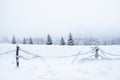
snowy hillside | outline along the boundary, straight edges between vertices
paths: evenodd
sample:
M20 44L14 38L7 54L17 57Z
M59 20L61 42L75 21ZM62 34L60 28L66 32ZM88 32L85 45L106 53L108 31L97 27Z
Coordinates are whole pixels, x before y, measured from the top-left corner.
M113 46L97 46L100 48L101 52L98 53L103 57L97 60L96 60L94 56L93 46L66 46L48 45L50 46L44 45L19 45L20 49L19 55L21 56L20 59L20 65L18 69L16 66L16 56L15 58L16 52L15 53L16 47L16 45L8 44L0 44L0 80L120 80L120 55L120 46L115 45ZM10 51L14 51L10 53L5 53ZM37 55L35 58L33 55L33 54ZM73 59L75 61L72 63ZM92 57L89 56L93 55Z

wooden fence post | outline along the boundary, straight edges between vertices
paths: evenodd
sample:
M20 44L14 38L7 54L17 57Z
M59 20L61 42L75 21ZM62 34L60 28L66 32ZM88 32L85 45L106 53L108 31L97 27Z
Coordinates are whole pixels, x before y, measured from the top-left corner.
M18 68L19 66L19 46L17 46L16 49L16 64Z
M98 53L99 49L98 47L95 47L95 58L98 59L99 55Z

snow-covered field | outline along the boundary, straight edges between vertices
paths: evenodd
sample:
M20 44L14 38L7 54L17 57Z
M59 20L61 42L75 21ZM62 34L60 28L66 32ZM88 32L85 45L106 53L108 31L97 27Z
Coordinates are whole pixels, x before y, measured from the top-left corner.
M80 53L80 54L88 52L93 48L90 48L95 46L61 46L53 45L49 46L45 45L19 45L21 50L25 50L30 52L31 53L39 55L39 58L30 59L34 56L25 53L21 51L18 53L22 56L31 60L27 60L20 58L20 67L18 68L16 67L16 63L15 52L13 52L3 55L5 54L0 55L0 80L120 80L120 59L115 59L116 57L118 58L119 56L111 56L106 54L100 53L102 55L106 57L115 58L112 60L113 59L109 60L102 59L104 60L98 59L99 60L94 59L94 55L93 57L88 57L90 56L94 54L92 52L85 55L79 55L77 59L73 62L75 63L71 63L75 58L76 56L74 55ZM120 46L115 45L113 46L99 46L99 48L109 53L115 54L116 55L120 55ZM16 49L16 45L8 44L0 44L0 54L5 52L14 50ZM86 59L83 60L85 57ZM40 57L41 56L43 56L44 57ZM92 58L93 59L89 59L90 58Z

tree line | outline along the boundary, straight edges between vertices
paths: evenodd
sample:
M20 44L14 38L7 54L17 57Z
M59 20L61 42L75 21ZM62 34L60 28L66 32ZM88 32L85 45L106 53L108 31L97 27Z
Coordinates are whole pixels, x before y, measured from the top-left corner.
M66 44L70 45L74 45L74 41L71 33L69 33L68 42L67 44L62 36L60 40L60 45L66 45ZM23 38L22 44L34 44L34 40L30 37L29 39ZM48 34L46 42L46 45L52 45L53 43L53 41L50 35L51 34ZM18 43L17 42L16 38L14 37L16 36L13 36L12 41L11 43L14 44Z
M72 34L70 33L69 32L68 38L66 41L63 36L59 39L61 40L56 41L58 40L54 41L53 40L50 34L48 34L46 40L45 40L41 38L42 39L36 38L36 39L31 37L29 38L23 38L23 40L19 41L21 40L17 40L15 36L12 37L11 43L14 44L18 43L19 45L19 43L22 44L34 44L49 45L54 45L52 44L59 45L120 45L120 39L108 40L100 40L96 38L92 37L86 38L73 38Z

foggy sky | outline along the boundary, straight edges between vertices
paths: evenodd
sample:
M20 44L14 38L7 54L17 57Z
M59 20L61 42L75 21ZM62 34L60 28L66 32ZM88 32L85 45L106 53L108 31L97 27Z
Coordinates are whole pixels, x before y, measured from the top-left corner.
M109 37L113 38L116 37L120 37L120 0L0 0L0 36L12 36L13 34L19 37L36 36L34 37L40 36L44 37L45 36L49 33L50 34L53 36L59 36L68 35L71 31L73 35L82 36L93 36L102 38Z

